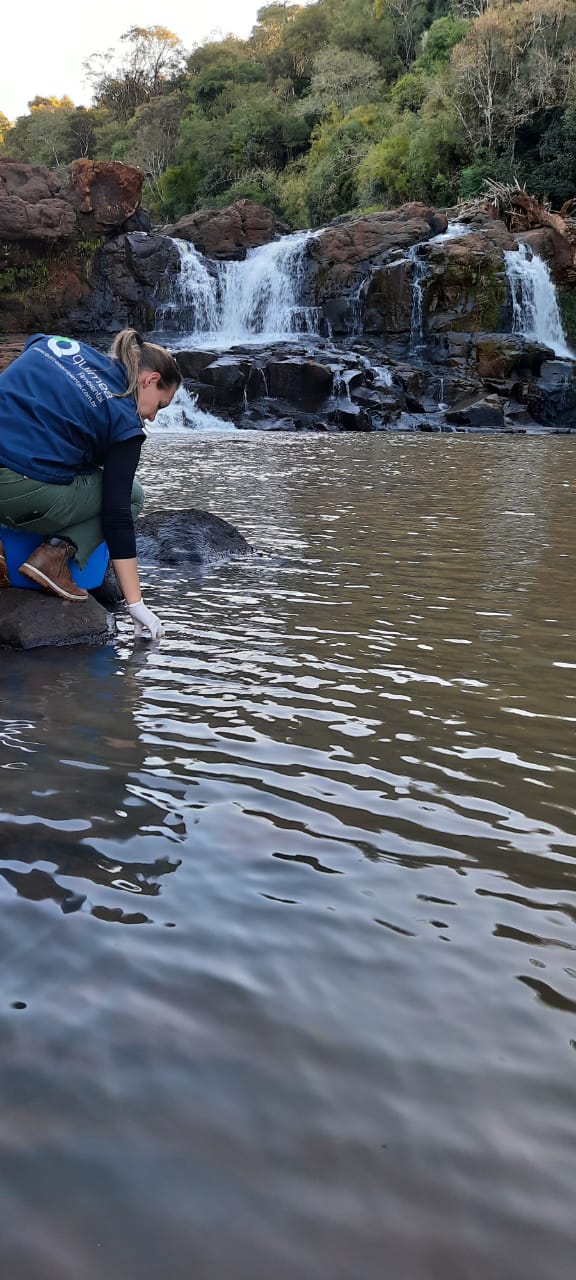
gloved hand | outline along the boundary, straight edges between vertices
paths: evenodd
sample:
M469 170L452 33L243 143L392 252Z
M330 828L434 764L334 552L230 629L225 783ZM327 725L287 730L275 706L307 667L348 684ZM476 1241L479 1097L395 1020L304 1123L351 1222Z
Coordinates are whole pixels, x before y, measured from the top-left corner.
M132 604L128 605L128 609L134 623L135 638L141 637L145 628L147 628L152 639L159 639L165 634L161 623L158 617L149 609L144 604L142 600Z

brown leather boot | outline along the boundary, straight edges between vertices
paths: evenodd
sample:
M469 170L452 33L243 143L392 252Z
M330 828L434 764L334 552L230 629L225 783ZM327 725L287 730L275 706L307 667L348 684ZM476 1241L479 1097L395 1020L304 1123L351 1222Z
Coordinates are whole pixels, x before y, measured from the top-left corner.
M0 542L0 589L10 587L10 581L8 573L6 558L4 549L1 539Z
M76 584L69 573L68 562L74 555L75 547L63 539L52 538L41 544L18 569L20 573L36 582L47 591L69 601L87 600L88 592Z

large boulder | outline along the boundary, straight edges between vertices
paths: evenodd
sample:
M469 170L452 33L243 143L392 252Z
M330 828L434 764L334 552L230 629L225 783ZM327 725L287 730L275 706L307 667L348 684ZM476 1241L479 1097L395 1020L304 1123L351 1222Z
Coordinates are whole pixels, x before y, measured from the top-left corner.
M109 642L113 633L113 621L102 606L89 596L86 601L69 603L33 590L11 588L0 591L0 648L7 648L25 650L48 646L101 645Z
M140 170L124 164L77 160L71 165L68 176L61 177L43 166L30 165L6 158L0 158L0 239L7 241L65 241L79 235L108 233L119 228L139 210L144 175Z
M281 230L286 230L272 211L251 200L243 199L221 210L203 209L192 214L183 216L176 224L163 228L165 234L193 243L196 249L207 256L219 259L232 259L244 257L246 250L266 244L274 240Z
M71 327L80 330L102 327L112 328L149 318L150 312L135 313L133 307L143 301L144 294L152 295L161 270L141 272L135 298L125 280L123 293L107 287L105 263L102 276L98 259L99 243L138 222L143 174L131 166L82 160L72 163L69 173L55 174L43 166L28 165L4 157L0 161L0 269L3 275L0 296L0 331L5 333ZM146 251L132 253L135 276ZM95 298L102 286L104 307Z
M78 159L70 167L69 184L65 191L65 197L78 212L80 225L86 230L98 234L120 228L140 207L144 173L133 166L111 162L99 162L87 159Z
M411 203L396 210L340 219L315 235L310 244L310 257L315 266L313 289L318 305L352 288L368 276L370 271L400 249L406 251L414 245L444 230L447 225L447 216L418 203Z
M287 359L272 359L267 361L265 371L269 394L293 401L302 401L319 402L331 393L333 381L333 372L320 362L298 357L291 357Z
M202 510L190 508L181 510L160 510L139 518L135 526L138 558L144 563L157 565L210 564L221 563L229 560L254 554L254 550L243 536L234 526L217 516Z
M25 240L50 242L70 239L78 229L75 209L65 197L61 180L47 168L25 164L5 158L0 158L0 240L9 241Z

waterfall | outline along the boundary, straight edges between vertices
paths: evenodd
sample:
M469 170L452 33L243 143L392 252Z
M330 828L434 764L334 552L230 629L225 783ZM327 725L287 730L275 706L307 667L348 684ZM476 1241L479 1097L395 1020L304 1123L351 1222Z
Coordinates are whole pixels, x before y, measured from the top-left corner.
M410 338L410 348L413 352L423 345L423 282L427 273L427 262L417 253L422 244L418 243L409 250L407 256L412 265L412 296Z
M156 311L156 328L171 331L175 330L198 346L228 347L233 345L285 340L297 333L318 333L320 313L318 309L304 306L301 301L306 282L306 248L313 233L299 232L250 251L242 262L215 262L209 269L206 261L190 243L176 240L181 268L175 280L171 298Z
M433 237L426 243L439 243L470 234L475 229L467 224L456 220L447 224L447 229Z
M211 332L218 327L218 317L217 278L209 271L206 260L196 250L193 245L186 241L174 239L180 258L180 270L174 278L170 299L156 309L155 327L165 331Z
M555 289L547 264L527 245L521 242L518 249L505 252L506 269L511 292L513 313L512 332L533 340L553 349L556 355L563 358L574 359L574 353L569 349L563 327Z
M423 324L423 282L426 278L428 267L427 260L420 255L420 249L425 245L437 244L469 234L474 229L462 222L454 221L449 223L446 230L425 241L418 242L408 252L407 257L412 265L412 296L410 342L410 349L415 352L424 345Z

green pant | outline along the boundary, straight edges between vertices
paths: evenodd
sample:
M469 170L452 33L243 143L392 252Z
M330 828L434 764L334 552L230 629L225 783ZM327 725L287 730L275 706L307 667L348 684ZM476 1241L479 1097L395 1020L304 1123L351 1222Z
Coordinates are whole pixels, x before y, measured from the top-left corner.
M78 476L69 485L49 484L33 480L0 466L0 525L29 532L65 537L75 543L78 549L75 558L82 569L85 566L91 554L104 539L101 524L102 484L102 470ZM141 513L144 503L144 494L140 483L135 479L132 490L131 505L134 520Z

